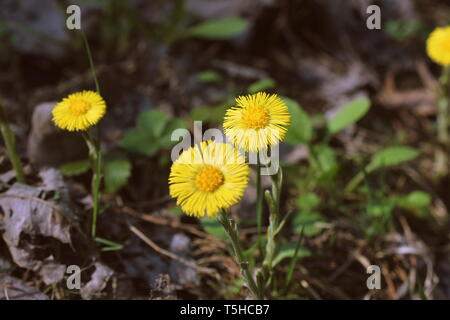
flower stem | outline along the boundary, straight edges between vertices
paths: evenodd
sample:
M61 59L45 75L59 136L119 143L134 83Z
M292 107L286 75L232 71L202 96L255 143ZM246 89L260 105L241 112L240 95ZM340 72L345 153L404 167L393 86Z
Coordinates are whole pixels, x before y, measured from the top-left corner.
M240 267L241 273L248 285L250 290L254 296L258 299L264 299L254 280L250 269L249 264L245 257L243 250L239 241L238 231L236 222L228 217L228 216L224 211L220 211L218 215L218 221L221 223L229 237L232 244L233 249L233 253L235 257L236 261Z
M275 177L271 177L272 179L272 193L267 190L265 194L269 209L270 214L269 217L269 225L267 229L267 241L263 266L264 277L266 281L265 283L266 287L271 281L273 273L273 261L275 257L277 249L277 244L276 237L282 227L279 210L280 206L280 202L282 181L283 176L282 173L282 169L280 168L278 173Z
M89 44L85 35L83 31L81 29L81 33L89 61L90 67L95 84L97 93L100 95L101 94L100 89L99 83L96 72L95 67L92 56Z
M97 139L92 136L91 132L87 132L84 136L89 148L89 153L91 160L93 168L92 186L93 210L92 215L91 234L94 239L96 235L97 218L99 213L100 207L99 208L100 200L100 189L102 177L102 154L100 148L100 126L98 126ZM92 74L95 84L97 93L101 95L99 82L97 76L90 47L84 32L81 29L81 33L87 54Z
M262 243L262 231L263 209L263 193L261 179L261 162L259 153L259 151L257 155L256 178L256 206L257 228L258 236L257 241L258 245L261 255L263 254Z
M15 148L15 137L9 126L6 118L6 114L0 101L0 128L4 141L6 148L7 153L9 158L16 173L17 181L21 183L25 183L25 176L23 170L22 164L18 155Z
M438 141L443 145L444 151L439 150L437 156L437 162L438 172L443 172L448 173L448 158L447 154L449 150L450 142L448 130L449 126L449 95L450 73L450 66L446 66L443 70L442 75L439 81L440 85L438 95L438 112L437 119Z
M92 215L91 234L94 239L96 235L97 218L99 213L100 207L100 189L102 177L102 154L100 148L99 141L93 138L92 134L89 131L83 134L89 149L89 155L91 160L93 173L92 182L91 186L92 190L93 206Z

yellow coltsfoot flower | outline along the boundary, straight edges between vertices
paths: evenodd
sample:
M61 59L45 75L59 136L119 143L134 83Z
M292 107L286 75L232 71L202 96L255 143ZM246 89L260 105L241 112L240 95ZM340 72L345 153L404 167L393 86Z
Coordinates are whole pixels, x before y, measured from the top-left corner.
M247 151L255 152L276 145L284 139L287 129L290 124L290 115L287 107L283 101L275 94L270 95L262 92L251 95L238 97L236 100L237 106L227 110L223 126L228 139L237 146L243 148Z
M183 152L177 160L172 164L169 180L170 188L170 195L177 199L177 203L186 214L197 217L210 216L208 217L216 216L219 211L230 207L238 202L243 195L248 183L249 167L245 162L245 158L234 148L230 144L211 142L203 142L199 145L196 145Z
M62 129L70 131L82 131L86 130L90 127L97 124L104 115L106 111L106 104L102 97L98 93L91 91L82 91L82 92L71 94L56 105L52 112L53 116L53 120L56 125Z
M446 27L439 27L434 30L428 37L426 46L428 56L435 62L443 66L450 66L450 26Z

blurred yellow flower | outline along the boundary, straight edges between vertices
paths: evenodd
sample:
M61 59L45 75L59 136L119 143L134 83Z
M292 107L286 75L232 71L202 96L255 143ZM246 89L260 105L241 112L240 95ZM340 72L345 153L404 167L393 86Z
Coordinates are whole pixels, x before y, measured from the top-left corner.
M210 217L215 216L221 209L226 209L235 204L240 200L248 183L249 167L245 162L245 158L234 148L230 144L211 142L202 142L201 145L196 145L183 152L177 160L172 164L169 180L170 188L170 195L177 199L177 203L187 215L202 217L206 215Z
M255 152L276 145L284 139L287 129L290 124L290 115L287 107L283 101L275 94L271 95L262 92L251 95L237 97L236 102L237 106L227 110L223 126L226 135L234 145L243 148L247 151Z
M71 94L56 105L52 112L53 116L53 120L56 125L62 129L70 131L83 131L98 123L99 121L104 115L106 111L106 105L104 100L98 93L91 91L82 91L82 92Z
M450 65L450 26L445 27L439 27L434 30L429 36L427 40L427 53L432 60L437 63L443 66L447 66Z

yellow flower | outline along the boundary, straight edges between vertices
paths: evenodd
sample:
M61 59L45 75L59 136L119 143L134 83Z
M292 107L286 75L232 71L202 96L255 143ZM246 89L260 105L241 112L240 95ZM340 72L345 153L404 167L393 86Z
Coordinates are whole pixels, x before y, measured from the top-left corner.
M440 27L435 29L429 36L427 40L427 53L432 60L437 63L443 66L447 66L450 65L450 26L445 27Z
M290 115L287 107L283 101L275 94L271 95L264 93L258 93L252 95L237 97L236 102L237 106L227 110L225 117L224 126L226 136L237 146L243 148L247 151L255 152L276 145L283 140L287 131L287 127L290 123Z
M53 116L53 120L56 125L62 129L70 131L83 131L98 123L99 121L104 115L106 111L106 105L104 100L98 93L91 91L82 91L82 92L71 94L56 105L52 112Z
M238 202L243 195L248 183L249 167L245 162L245 158L234 148L230 144L211 142L202 142L201 145L196 145L183 152L177 160L172 164L169 180L170 188L170 195L177 199L177 205L180 205L184 212L189 215L198 217L202 217L206 215L210 217L215 216L220 210L228 208Z

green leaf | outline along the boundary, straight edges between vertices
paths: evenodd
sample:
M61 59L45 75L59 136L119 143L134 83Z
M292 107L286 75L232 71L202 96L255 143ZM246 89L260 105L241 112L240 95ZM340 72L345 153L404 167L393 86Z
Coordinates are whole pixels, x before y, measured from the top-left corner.
M404 146L399 146L397 147L390 147L382 150L375 154L372 160L369 164L366 169L368 173L369 173L381 167L386 167L396 165L415 159L419 155L418 151L412 148Z
M329 133L333 135L342 130L361 119L365 114L369 111L371 103L367 98L361 98L352 101L340 110L338 112L328 123L327 125Z
M194 108L191 112L191 118L195 121L208 121L215 124L218 124L222 122L225 115L227 109L227 105L217 105L219 106L207 107L200 107Z
M248 87L248 93L254 93L270 89L276 86L276 82L272 79L268 78L269 79L263 79L256 82L255 82Z
M392 199L386 199L374 200L369 202L367 208L367 212L370 216L377 217L386 217L390 216L392 212L395 207L395 201L392 201Z
M80 160L82 161L77 161L64 164L59 167L59 169L62 174L66 176L75 176L83 174L87 172L90 168L90 164L89 160Z
M401 198L399 202L399 206L407 208L416 208L427 207L431 202L432 198L429 194L422 191L414 191L412 192L406 196Z
M320 202L320 198L314 193L306 193L301 195L300 195L298 199L297 200L297 204L300 209L308 211L311 211L315 209L319 206Z
M202 83L218 82L218 81L222 80L222 78L220 74L214 71L210 70L207 70L197 74L197 80Z
M274 267L284 259L289 258L293 258L295 253L295 251L297 244L294 242L290 242L282 245L278 253L274 259L273 260L272 268ZM311 255L311 253L308 249L303 247L299 247L298 250L297 254L297 258L302 258L307 257Z
M118 243L105 239L103 238L97 237L94 239L95 241L96 242L107 246L102 248L101 247L101 251L116 251L121 250L125 247L122 244Z
M404 146L399 146L395 147L389 147L380 151L373 156L372 160L365 169L366 173L370 173L382 167L387 167L400 164L414 159L419 155L418 151L412 148ZM357 187L364 177L364 172L359 172L347 185L345 189L346 192L351 192L356 187Z
M159 150L159 146L150 133L143 130L139 128L136 128L129 130L123 138L121 143L124 148L130 151L143 154L150 156L154 154Z
M318 225L317 223L326 221L325 220L320 213L316 212L301 211L296 214L293 220L293 227L295 231L300 232L304 227L303 231L306 236L313 236L320 232L324 228Z
M186 124L184 120L176 118L177 119L169 119L164 112L157 110L149 110L140 114L137 121L137 126L126 133L121 142L122 147L130 151L143 154L149 156L156 154L160 149L167 148L176 143L175 141L171 141L171 135L174 130L180 128L186 128Z
M223 228L223 226L216 220L218 219L207 217L205 217L200 219L200 221L203 227L206 232L217 237L217 238L224 239L228 239L228 238L227 234Z
M244 19L237 17L227 17L229 18L212 19L192 27L186 32L188 36L196 37L206 39L229 39L237 36L244 32L248 27L248 22Z
M330 147L326 145L314 145L312 148L312 152L315 154L314 161L320 173L318 179L324 181L329 181L334 178L339 169L339 165L336 159L336 155L334 150Z
M122 187L126 185L131 174L131 164L129 160L125 156L121 155L110 155L105 158L104 168L105 182L105 186L106 192L111 193L115 193L119 191Z
M175 118L176 119L171 119L165 128L159 140L159 143L160 147L164 148L168 148L175 144L177 142L171 140L173 131L177 129L184 129L188 128L186 123L183 119Z
M157 110L149 110L141 113L138 117L138 128L152 133L154 138L160 137L168 120L166 115L163 111Z
M301 143L306 143L310 141L312 137L313 133L313 129L311 120L309 116L300 106L297 102L291 99L286 97L282 97L282 99L285 103L291 115L291 124L286 135L286 142L292 145L297 145Z

